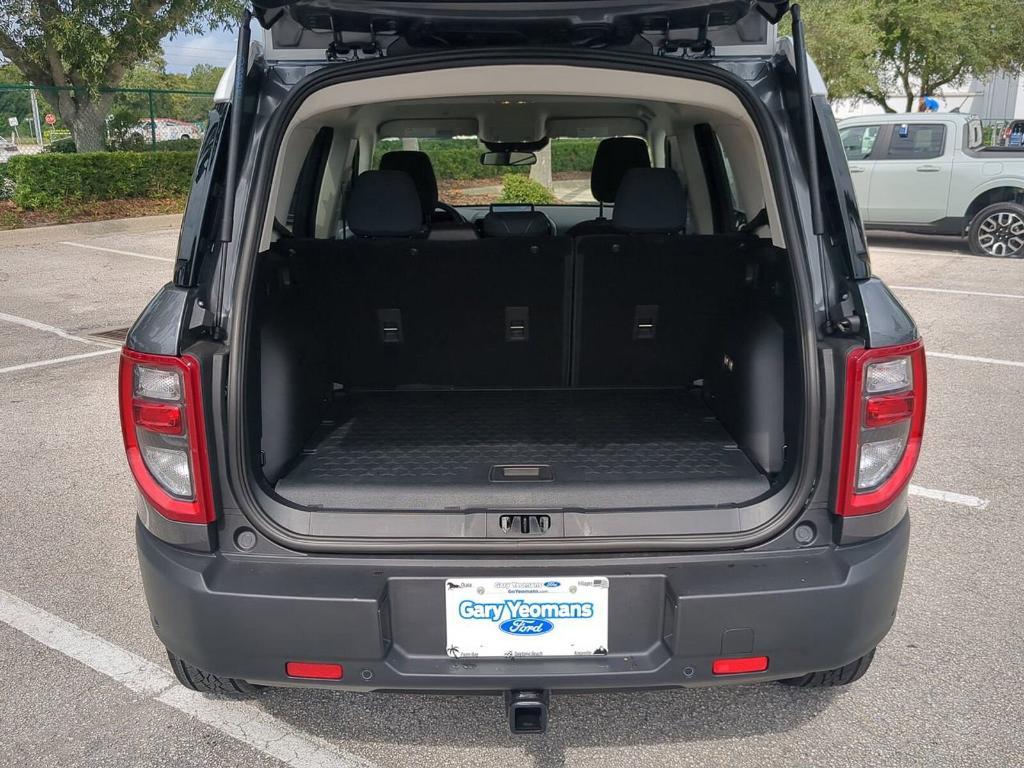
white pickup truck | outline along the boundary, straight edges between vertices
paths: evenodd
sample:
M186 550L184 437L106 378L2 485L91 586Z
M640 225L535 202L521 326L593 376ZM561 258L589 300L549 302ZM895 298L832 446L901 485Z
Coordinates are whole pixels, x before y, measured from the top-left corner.
M841 121L839 127L865 228L965 236L974 254L993 257L1024 258L1024 151L1019 147L984 148L981 122L974 116L952 113L938 114L892 114L858 117Z

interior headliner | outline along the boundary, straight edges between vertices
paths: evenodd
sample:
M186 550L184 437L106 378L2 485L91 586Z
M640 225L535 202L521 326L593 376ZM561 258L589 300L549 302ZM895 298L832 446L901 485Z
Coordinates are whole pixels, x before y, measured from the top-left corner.
M766 208L775 245L784 245L768 164L751 117L737 97L727 89L712 84L661 75L570 66L494 65L392 75L328 86L310 95L300 106L287 129L273 178L268 215L261 240L261 250L268 248L272 238L273 216L285 212L303 159L318 129L330 125L339 137L359 142L362 171L367 167L382 126L393 125L386 133L395 136L394 125L419 130L432 122L455 134L475 121L479 137L489 140L514 141L548 135L549 126L562 135L623 135L621 120L634 127L643 124L655 165L665 165L665 141L676 139L697 123L711 123L731 160L739 191L750 198L742 201L751 212ZM673 156L673 166L684 178L696 163L682 141Z

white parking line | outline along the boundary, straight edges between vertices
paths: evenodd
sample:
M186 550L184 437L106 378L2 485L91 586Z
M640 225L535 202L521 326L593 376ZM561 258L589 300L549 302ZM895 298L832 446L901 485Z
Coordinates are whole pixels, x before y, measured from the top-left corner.
M281 721L252 704L237 700L210 698L180 686L171 673L161 667L0 589L0 620L34 640L75 660L108 677L132 691L148 697L216 729L222 733L294 768L372 768L372 764L340 749L325 740L304 733Z
M75 335L57 327L29 319L0 312L0 321L7 322L40 331L53 334L65 339L87 344L106 346L102 342Z
M174 258L161 257L130 251L121 250L91 245L67 241L60 241L60 244L92 250L111 253L121 255L131 256L144 259L165 262L175 262Z
M993 298L1000 298L1024 300L1024 295L1018 294L1009 294L947 289L907 286L899 286L895 285L890 288L898 290L925 292Z
M990 504L989 500L967 495L910 485L909 488L909 494L922 497L977 509L984 509Z
M926 357L933 358L939 358L970 362L982 363L1016 367L1024 367L1024 362L972 356L928 351Z
M48 366L105 355L121 352L120 348L109 348L96 351L74 355L51 359L20 364L3 368L0 368L0 374L8 373Z

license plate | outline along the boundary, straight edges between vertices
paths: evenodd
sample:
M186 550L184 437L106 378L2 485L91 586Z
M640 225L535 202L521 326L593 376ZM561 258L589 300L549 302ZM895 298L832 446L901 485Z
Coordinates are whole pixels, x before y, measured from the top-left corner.
M445 583L446 599L446 654L452 658L590 656L608 655L608 604L609 580L602 577L547 577L534 579L447 579Z

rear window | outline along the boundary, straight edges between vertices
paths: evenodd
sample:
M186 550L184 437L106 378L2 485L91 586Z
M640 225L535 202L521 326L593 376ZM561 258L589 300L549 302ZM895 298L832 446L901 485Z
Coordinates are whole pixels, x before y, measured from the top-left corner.
M886 159L898 159L919 160L935 158L942 156L944 152L946 133L946 126L935 124L901 124L894 127Z

